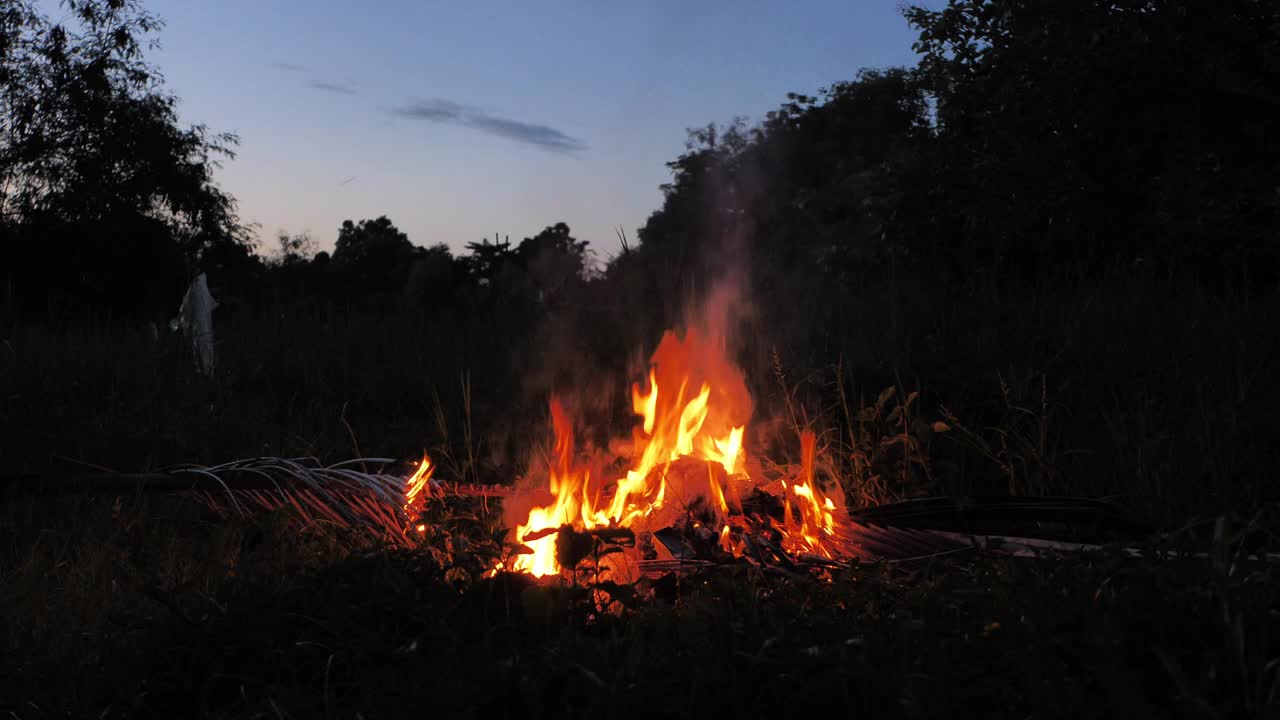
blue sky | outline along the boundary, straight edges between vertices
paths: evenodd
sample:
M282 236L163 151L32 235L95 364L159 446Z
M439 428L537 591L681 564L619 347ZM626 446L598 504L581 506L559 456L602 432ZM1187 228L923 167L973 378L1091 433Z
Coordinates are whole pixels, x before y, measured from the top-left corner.
M160 49L150 55L180 99L182 120L241 135L238 155L219 172L220 183L238 199L242 219L260 224L260 237L269 242L277 230L310 232L322 248L331 248L341 220L387 215L418 245L446 242L456 249L497 232L518 240L560 220L604 256L618 247L613 228L622 227L630 237L662 200L658 186L670 177L665 165L682 151L687 128L744 116L755 121L782 102L788 91L813 93L864 68L913 63L913 38L896 1L710 2L486 2L274 0L151 0L144 5L165 20Z

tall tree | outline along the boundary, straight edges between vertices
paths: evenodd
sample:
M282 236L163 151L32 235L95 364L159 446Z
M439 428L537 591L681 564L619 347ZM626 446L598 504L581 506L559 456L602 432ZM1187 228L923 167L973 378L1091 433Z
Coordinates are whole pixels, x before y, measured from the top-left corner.
M155 44L150 38L162 25L135 0L62 0L71 24L57 23L38 13L30 0L8 0L0 11L0 211L5 237L3 255L10 285L27 292L86 290L94 302L138 301L137 288L182 283L207 251L222 246L245 246L250 240L236 217L234 201L212 180L218 157L233 157L234 135L210 133L202 124L183 128L177 120L177 98L164 89L162 76L144 59L144 49Z
M540 302L553 305L563 300L573 287L582 281L587 265L587 241L580 241L574 238L568 225L562 221L546 228L535 236L523 240L515 251L531 289Z
M952 238L971 262L992 266L1006 275L1036 277L1063 265L1088 272L1145 259L1173 274L1191 269L1248 280L1249 271L1275 274L1280 196L1274 191L1280 168L1280 38L1280 4L1253 0L953 0L940 10L910 8L906 16L919 32L920 74L936 101L939 152L929 159L946 191L926 212L936 221L935 230Z
M885 234L881 222L898 202L892 183L886 182L887 168L930 139L927 102L912 73L902 69L860 72L856 79L831 86L816 96L789 94L788 101L753 128L738 120L726 127L709 126L690 131L685 153L669 164L673 179L663 186L663 203L639 231L640 246L616 259L609 273L616 278L624 267L630 276L625 282L633 302L662 303L661 323L673 323L690 299L709 288L726 266L748 271L758 296L784 297L813 307L814 326L825 326L820 317L839 304L818 299L832 282L841 281L851 267L883 263ZM772 324L774 328L797 327L793 304Z
M344 221L339 230L332 259L336 268L347 277L349 291L359 294L378 295L401 290L408 275L415 248L405 233L401 231L384 215L374 219L365 219L355 223L350 220Z

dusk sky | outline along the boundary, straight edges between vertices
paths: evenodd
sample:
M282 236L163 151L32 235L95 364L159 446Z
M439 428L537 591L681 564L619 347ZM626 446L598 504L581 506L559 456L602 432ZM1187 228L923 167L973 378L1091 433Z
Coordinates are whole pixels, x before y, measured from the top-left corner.
M662 200L658 186L670 178L665 164L682 152L687 128L744 116L753 122L784 101L787 91L813 93L836 81L852 79L859 68L911 64L913 36L895 0L792 2L493 2L238 0L152 0L143 4L165 21L160 50L150 54L181 101L182 120L241 135L238 156L219 172L220 183L238 199L242 220L258 223L266 251L277 231L310 232L322 249L331 249L340 222L387 214L419 246L445 242L454 248L499 233L517 240L563 220L605 258L617 247L614 229L621 226L630 237Z

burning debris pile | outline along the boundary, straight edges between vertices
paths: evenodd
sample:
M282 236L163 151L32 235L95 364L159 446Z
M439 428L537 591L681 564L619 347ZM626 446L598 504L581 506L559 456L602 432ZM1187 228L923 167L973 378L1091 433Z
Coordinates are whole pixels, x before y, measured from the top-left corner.
M760 464L751 462L743 443L753 406L741 372L726 359L723 338L691 328L682 335L666 332L651 360L646 384L631 386L632 408L638 419L630 443L622 443L629 467L618 478L605 475L601 467L577 461L573 425L559 399L550 402L555 443L547 490L510 498L505 510L517 552L502 568L542 576L565 572L563 547L575 533L626 539L630 546L610 560L610 570L624 578L647 568L731 558L775 564L799 561L827 563L856 556L856 545L847 528L843 496L838 487L820 489L814 479L815 435L807 431L801 435L803 461L799 473L767 483L758 482ZM539 494L549 502L530 503Z
M666 331L629 393L634 421L629 438L614 438L609 453L580 451L570 404L553 395L548 404L554 441L546 463L512 485L483 486L450 484L438 477L437 468L425 455L411 473L392 473L393 459L363 459L326 467L313 460L256 459L212 467L180 467L171 473L194 481L201 496L216 510L244 515L255 509L288 508L304 521L358 530L374 541L410 548L440 540L449 547L468 544L458 536L476 529L440 521L439 507L478 498L501 498L502 526L479 541L488 547L483 573L513 572L539 576L576 575L579 563L591 558L594 577L629 582L645 575L710 564L740 562L771 568L824 570L863 560L931 557L974 549L974 538L917 524L909 528L876 521L877 515L851 516L840 483L821 456L818 438L812 430L796 429L799 463L783 467L750 454L753 405L742 371L730 360L727 338L729 308L738 303L730 285L722 285L681 332Z
M742 562L793 569L839 567L853 560L890 556L929 556L963 549L969 545L925 531L885 531L852 522L837 481L822 487L816 474L818 442L812 430L799 432L800 464L770 471L748 454L745 443L753 404L741 371L728 360L723 335L693 327L680 334L668 331L651 357L646 380L631 387L631 406L637 421L629 440L611 444L618 454L609 462L577 452L573 420L560 399L552 397L549 404L554 443L545 478L526 477L513 488L450 485L435 478L436 466L425 456L410 476L355 470L356 464L387 466L386 459L354 461L329 467L298 460L259 459L210 468L183 468L207 484L203 497L216 509L244 514L250 508L290 508L305 520L366 529L375 540L411 547L432 530L425 511L429 503L457 496L502 496L506 551L490 570L545 576L572 573L580 559L608 550L595 569L623 582L674 568L726 562Z

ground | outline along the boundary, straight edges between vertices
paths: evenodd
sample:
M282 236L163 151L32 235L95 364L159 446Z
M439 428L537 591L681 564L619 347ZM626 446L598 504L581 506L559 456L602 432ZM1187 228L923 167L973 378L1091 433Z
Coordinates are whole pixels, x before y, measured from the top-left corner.
M77 717L576 717L803 716L822 709L850 717L1150 717L1274 717L1280 698L1276 569L1227 554L1240 548L1225 536L1211 558L1135 559L1113 550L1086 556L1029 559L979 555L902 564L865 564L822 578L732 564L641 584L623 605L601 613L591 589L509 574L480 579L460 525L449 543L410 551L361 546L339 531L299 528L281 512L240 521L217 517L187 498L150 495L113 500L100 497L18 498L3 504L3 651L0 663L0 706L16 718Z

